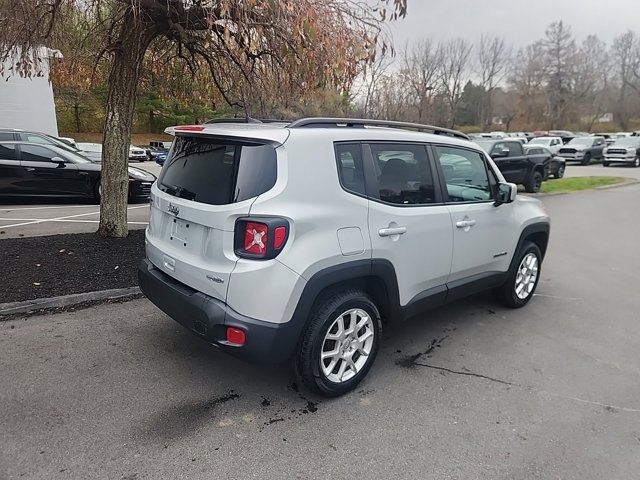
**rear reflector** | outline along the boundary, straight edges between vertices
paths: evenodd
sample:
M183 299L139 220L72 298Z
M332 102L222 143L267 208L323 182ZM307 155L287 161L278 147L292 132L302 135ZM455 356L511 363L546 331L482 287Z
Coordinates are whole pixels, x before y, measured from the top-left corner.
M226 331L226 341L237 346L244 346L246 339L246 335L243 330L231 327L228 327Z
M287 236L287 231L286 227L282 226L278 226L280 227L276 227L274 235L274 248L279 249L283 246Z

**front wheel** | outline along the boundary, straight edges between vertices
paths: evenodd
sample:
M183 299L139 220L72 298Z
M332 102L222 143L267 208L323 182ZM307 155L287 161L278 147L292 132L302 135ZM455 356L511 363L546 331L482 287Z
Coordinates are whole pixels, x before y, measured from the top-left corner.
M566 166L563 165L559 166L554 176L557 179L563 178L565 173L565 167Z
M631 165L635 168L636 168L640 167L640 157L636 157Z
M496 290L497 298L505 305L512 308L520 308L527 304L531 299L539 282L542 260L542 255L538 246L532 242L526 241L522 247L517 258L517 268L512 272L510 272L504 284Z
M349 289L344 291L336 291L324 297L314 309L309 323L302 337L295 363L296 374L301 383L311 390L319 394L330 397L342 395L354 389L367 374L373 363L377 353L382 326L380 314L374 302L361 290Z
M591 162L591 155L590 153L586 153L583 158L582 162L580 163L583 165L589 165Z
M540 190L543 181L543 177L541 173L537 170L530 175L528 180L525 184L525 191L528 193L538 193Z
M93 189L94 197L94 201L98 204L100 204L101 198L101 183L100 179L98 179L95 184Z
M603 167L609 167L610 163L605 161L602 162Z

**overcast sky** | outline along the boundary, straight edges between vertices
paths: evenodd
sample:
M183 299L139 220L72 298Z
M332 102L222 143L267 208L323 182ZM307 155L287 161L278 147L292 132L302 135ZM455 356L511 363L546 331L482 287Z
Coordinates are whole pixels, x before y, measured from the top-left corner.
M482 33L489 33L503 37L516 48L521 47L541 38L547 25L556 20L562 20L570 25L575 36L580 41L593 32L609 44L616 35L630 29L640 31L640 0L408 0L408 13L407 17L394 23L391 27L395 47L400 50L408 40L424 37L430 37L436 40L458 37L464 37L476 43Z

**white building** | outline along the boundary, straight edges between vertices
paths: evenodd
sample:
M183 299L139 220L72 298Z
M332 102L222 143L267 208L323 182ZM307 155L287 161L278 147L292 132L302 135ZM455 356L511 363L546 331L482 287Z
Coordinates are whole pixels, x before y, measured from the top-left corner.
M56 136L58 132L55 108L52 85L49 79L49 59L54 58L62 58L61 52L42 47L38 52L40 58L45 60L38 63L38 71L33 73L31 77L22 77L14 72L15 58L6 60L2 65L3 74L0 78L0 127L9 128L17 128L45 133Z

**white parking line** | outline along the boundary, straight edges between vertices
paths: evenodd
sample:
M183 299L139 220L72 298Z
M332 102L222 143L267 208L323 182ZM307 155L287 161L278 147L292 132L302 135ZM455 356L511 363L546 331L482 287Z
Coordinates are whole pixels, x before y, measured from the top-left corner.
M101 212L97 211L98 212L92 212L80 214L59 217L48 219L33 220L26 222L2 226L3 229L16 227L21 226L37 224L41 223L50 222L60 221L73 218L92 215L98 214ZM141 205L137 206L132 206L127 208L127 210L135 209L140 208L148 208L148 205Z

